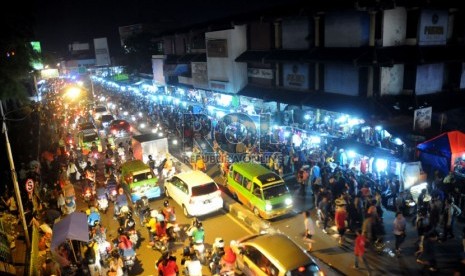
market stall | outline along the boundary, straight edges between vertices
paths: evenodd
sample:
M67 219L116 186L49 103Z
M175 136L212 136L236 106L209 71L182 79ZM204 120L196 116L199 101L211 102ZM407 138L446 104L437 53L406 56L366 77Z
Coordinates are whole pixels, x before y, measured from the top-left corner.
M74 240L84 242L89 242L89 235L87 221L87 216L85 213L75 212L70 214L60 221L54 224L53 228L53 232L51 244L51 250L55 249L65 242L69 243L73 252L75 260L77 261L77 259L75 251L71 241Z

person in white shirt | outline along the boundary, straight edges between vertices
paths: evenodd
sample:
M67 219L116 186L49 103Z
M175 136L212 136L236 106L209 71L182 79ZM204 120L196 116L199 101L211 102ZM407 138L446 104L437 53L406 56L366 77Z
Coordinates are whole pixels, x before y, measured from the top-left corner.
M192 254L189 260L185 261L184 265L185 269L185 274L189 276L202 276L202 265L200 261L198 259L196 255L197 254Z
M308 250L309 252L312 248L312 243L315 241L311 239L315 233L315 228L313 220L312 221L310 210L306 210L303 214L304 214L304 219L305 233L304 238L308 246Z

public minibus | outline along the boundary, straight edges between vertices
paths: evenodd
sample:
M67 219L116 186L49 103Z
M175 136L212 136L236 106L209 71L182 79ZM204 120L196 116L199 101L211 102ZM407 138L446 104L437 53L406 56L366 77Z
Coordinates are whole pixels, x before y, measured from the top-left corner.
M88 154L91 151L92 143L95 142L99 152L102 152L102 144L99 135L97 131L93 129L84 129L86 130L79 131L77 135L78 146L81 148L84 154Z
M227 178L227 187L232 194L234 198L238 199L243 205L252 210L255 215L265 219L271 219L285 214L292 210L293 206L292 197L283 179L275 173L259 164L253 163L240 162L231 165Z
M121 181L123 188L128 195L129 193L132 203L134 203L143 196L145 196L149 199L157 198L161 196L161 190L158 184L158 179L154 175L149 166L140 160L133 160L124 163L121 168Z

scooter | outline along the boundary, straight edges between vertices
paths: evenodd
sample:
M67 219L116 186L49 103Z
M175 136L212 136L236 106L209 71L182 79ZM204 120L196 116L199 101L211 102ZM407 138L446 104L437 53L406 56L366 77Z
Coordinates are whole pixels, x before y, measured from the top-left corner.
M136 253L132 247L131 249L123 250L122 255L124 267L127 272L131 272L132 269L135 264L136 258Z
M65 198L65 204L62 209L62 212L67 215L70 214L76 210L76 204L74 196L70 196Z

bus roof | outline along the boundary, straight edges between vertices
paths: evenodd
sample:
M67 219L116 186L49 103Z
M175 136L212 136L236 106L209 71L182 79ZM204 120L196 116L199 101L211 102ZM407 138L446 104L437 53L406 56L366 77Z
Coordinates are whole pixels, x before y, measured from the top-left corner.
M278 181L283 180L279 176L272 171L261 165L256 163L239 162L232 165L234 171L241 173L245 177L252 179L256 179L264 185Z
M128 161L123 164L122 167L123 174L128 171L137 171L146 170L150 168L147 164L144 163L140 160L130 160L132 161Z

